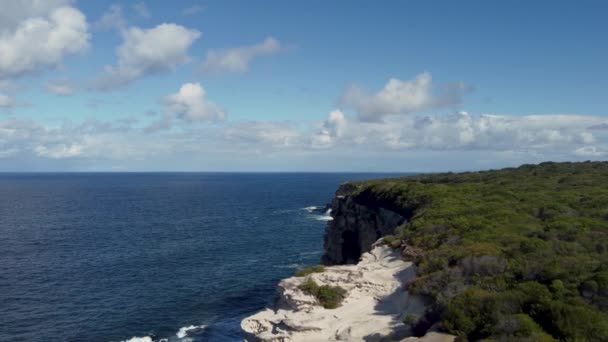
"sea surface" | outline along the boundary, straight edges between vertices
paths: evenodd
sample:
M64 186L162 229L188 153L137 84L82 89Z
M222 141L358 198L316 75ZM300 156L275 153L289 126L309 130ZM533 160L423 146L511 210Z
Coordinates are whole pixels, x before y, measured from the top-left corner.
M0 174L0 341L242 341L238 324L242 318L261 309L273 301L277 281L293 274L296 269L318 263L322 253L323 234L329 215L312 211L312 206L322 207L331 200L337 187L344 181L397 176L393 174L253 173L77 173L8 174Z

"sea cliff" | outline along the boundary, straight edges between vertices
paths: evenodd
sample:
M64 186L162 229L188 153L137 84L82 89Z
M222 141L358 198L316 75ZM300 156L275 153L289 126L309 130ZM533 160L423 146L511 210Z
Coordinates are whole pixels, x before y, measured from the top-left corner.
M410 295L404 286L415 277L415 265L403 259L400 248L389 247L381 238L393 233L396 227L406 222L406 217L398 212L389 202L363 196L351 196L358 191L358 184L346 183L339 187L330 206L333 219L327 225L324 241L325 252L321 261L327 266L320 272L301 277L293 277L282 280L277 287L277 300L273 306L243 320L241 326L249 341L365 341L400 340L412 335L411 327L403 321L407 316L422 317L426 308L422 298ZM334 309L323 308L315 297L302 290L302 284L311 280L320 286L325 285L345 289L346 295L340 306ZM453 336L434 333L417 341L452 341Z
M243 321L243 329L255 337L267 341L299 341L303 330L316 331L313 340L335 340L364 341L400 338L407 334L428 338L453 338L433 332L440 331L472 340L545 341L608 341L608 198L608 162L546 163L490 171L438 174L350 183L340 186L331 204L333 220L328 223L324 241L325 251L321 262L327 266L325 272L309 276L320 283L344 287L348 291L343 306L361 312L363 316L332 315L338 311L320 308L312 295L306 305L274 307ZM308 295L298 292L303 278L290 278L279 284L279 293L285 303L290 291L298 298ZM392 304L394 311L380 310ZM383 237L384 246L374 242Z

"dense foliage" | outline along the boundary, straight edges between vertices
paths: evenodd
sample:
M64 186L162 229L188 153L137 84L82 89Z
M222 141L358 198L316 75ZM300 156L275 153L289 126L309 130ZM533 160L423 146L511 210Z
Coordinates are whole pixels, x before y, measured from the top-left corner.
M420 334L438 321L445 331L472 339L525 340L608 341L608 163L585 162L581 163L544 163L494 171L438 174L360 183L352 194L357 201L368 202L372 198L388 203L408 216L410 220L395 232L405 247L423 251L423 255L416 255L417 277L408 285L411 292L428 297L433 303L427 314L415 323ZM389 239L388 244L397 245Z
M299 287L302 291L315 297L324 308L329 309L333 309L339 306L346 295L346 290L338 286L334 286L324 285L319 286L313 279L307 278Z

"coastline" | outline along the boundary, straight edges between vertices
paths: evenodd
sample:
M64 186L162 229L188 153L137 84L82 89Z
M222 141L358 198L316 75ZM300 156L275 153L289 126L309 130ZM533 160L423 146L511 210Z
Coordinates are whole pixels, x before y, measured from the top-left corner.
M405 289L404 284L415 276L415 266L401 258L399 250L393 249L378 240L372 247L371 251L363 254L358 264L327 266L324 271L303 277L292 277L282 280L278 286L278 300L275 305L244 319L241 323L241 328L245 332L248 341L292 341L366 341L381 340L388 337L394 340L406 338L411 335L409 328L403 321L406 315L422 315L426 307L421 299L410 295ZM339 286L346 290L347 294L341 306L334 309L326 309L319 305L314 297L304 292L298 287L309 278L322 285Z

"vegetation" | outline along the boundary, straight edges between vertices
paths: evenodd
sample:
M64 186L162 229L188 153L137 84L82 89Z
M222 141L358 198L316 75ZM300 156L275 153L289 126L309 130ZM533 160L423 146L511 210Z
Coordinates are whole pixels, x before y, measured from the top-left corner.
M383 238L383 242L388 246L394 249L399 248L401 245L401 239L398 238L393 235L388 235Z
M302 291L315 297L324 308L329 309L333 309L339 306L346 295L346 290L338 286L333 286L325 285L319 286L312 278L307 278L305 282L300 285L299 287Z
M355 183L352 193L354 200L363 203L373 200L405 214L409 219L386 243L397 246L396 239L411 247L424 251L423 255L416 257L417 277L408 285L411 292L430 298L434 304L416 324L415 331L422 333L433 324L439 322L445 331L474 340L482 339L548 341L553 340L576 341L608 341L608 162L585 162L581 163L545 163L493 171L426 175L396 179Z
M295 276L298 277L303 277L309 275L313 273L320 273L325 271L325 267L322 265L316 265L310 267L304 268L300 270L296 271Z

